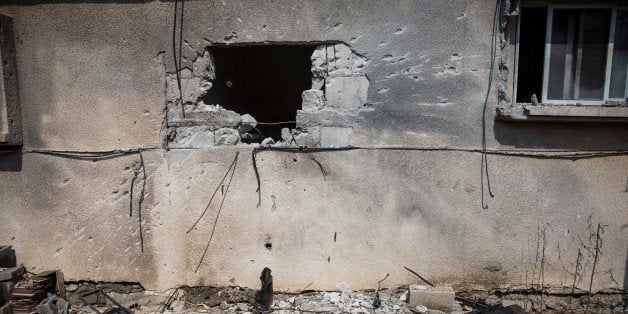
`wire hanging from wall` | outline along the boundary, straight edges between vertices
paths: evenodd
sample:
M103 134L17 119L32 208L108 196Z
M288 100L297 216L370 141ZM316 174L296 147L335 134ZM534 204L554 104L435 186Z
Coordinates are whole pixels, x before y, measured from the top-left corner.
M179 11L178 6L178 0L175 0L174 7L173 27L172 40L172 47L175 70L176 77L179 94L179 102L181 106L182 117L185 118L185 114L184 103L181 80L181 73L180 73L182 62L183 23L184 13L184 0L181 0L181 7ZM179 13L180 10L179 29L178 56L177 53L177 16Z
M488 166L486 134L486 113L488 105L489 95L490 97L493 78L496 55L497 34L499 23L499 17L501 9L501 0L497 0L495 8L492 33L491 38L490 67L487 91L483 106L482 117L482 143L481 166L481 205L483 209L488 209L488 206L485 201L485 191L484 178L486 178L486 185L490 197L494 197L491 187Z
M225 179L230 170L231 173L230 178L225 187L221 202L218 208L209 239L199 261L199 262L195 270L196 274L200 268L207 253L213 238L215 232L219 217L233 179L234 174L236 169L237 161L240 152L236 152L234 159L226 174L225 175ZM224 183L224 177L223 180L219 186L222 186Z

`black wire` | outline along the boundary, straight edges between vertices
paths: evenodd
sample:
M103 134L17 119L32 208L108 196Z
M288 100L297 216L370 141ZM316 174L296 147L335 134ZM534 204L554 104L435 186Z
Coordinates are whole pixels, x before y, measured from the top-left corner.
M482 144L481 167L481 205L483 209L488 209L488 205L485 203L484 192L484 176L486 176L487 186L490 197L494 197L491 187L488 166L488 161L486 151L487 151L486 134L486 112L492 84L494 71L494 64L496 56L497 33L499 21L499 14L501 10L501 0L497 0L495 8L492 33L491 38L490 66L487 92L483 106L482 117Z
M134 175L131 181L130 188L130 192L129 217L132 217L133 209L133 196L135 180L137 179L139 172L139 167L138 167L134 169Z
M142 170L143 174L142 187L140 194L140 197L138 205L138 215L139 231L141 250L141 252L144 252L144 243L142 225L142 206L144 199L145 193L145 189L147 177L145 167L145 165L142 153L141 152L139 153L140 159L140 166Z
M137 154L143 151L147 151L160 149L162 148L156 147L149 147L147 148L137 148L125 150L94 151L73 151L51 150L43 150L39 149L29 150L24 151L25 154L32 153L55 156L58 157L82 160L87 160L96 161L109 159L119 157Z
M569 151L526 150L528 151L516 150L495 150L467 148L438 147L362 147L348 146L348 147L311 148L305 147L292 148L282 147L257 147L252 149L252 164L257 183L258 202L257 207L261 207L261 182L256 158L257 154L263 151L271 151L293 153L305 153L330 152L360 150L380 150L403 151L415 151L456 152L479 153L483 155L493 155L528 158L551 159L565 159L574 160L592 158L628 155L628 150L604 151L577 152Z
M216 187L206 207L203 211L199 217L186 233L187 234L193 230L200 221L207 211L208 210L211 203L220 187L223 185L224 181L229 173L235 165L239 152L236 152L236 156L231 164L225 173L223 177L219 183Z
M172 41L172 45L173 55L177 84L179 91L179 101L181 105L181 110L183 118L185 118L185 113L183 97L181 79L180 73L181 61L181 50L183 18L183 0L182 0L181 13L180 29L179 44L179 55L177 59L176 35L177 27L178 4L178 0L175 0L174 9L173 28Z
M217 224L223 205L228 193L229 188L232 182L233 177L236 169L237 161L239 153L237 152L233 162L233 167L231 170L231 175L224 192L222 200L220 205L216 214L216 218L215 218L210 236L204 251L195 270L195 274L199 269L208 250L214 235Z

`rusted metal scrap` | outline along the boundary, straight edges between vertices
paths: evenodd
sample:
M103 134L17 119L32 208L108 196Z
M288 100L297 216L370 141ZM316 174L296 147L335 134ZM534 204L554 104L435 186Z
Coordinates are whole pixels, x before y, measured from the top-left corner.
M270 268L266 267L263 270L260 276L261 285L261 289L256 293L255 298L256 302L260 311L269 311L273 303L273 285L271 272Z
M97 314L132 314L134 312L124 307L103 291L99 289L79 296L79 300L81 301ZM95 308L93 303L90 302L85 298L90 296L93 295L102 295L113 304L116 306L109 308L102 312Z

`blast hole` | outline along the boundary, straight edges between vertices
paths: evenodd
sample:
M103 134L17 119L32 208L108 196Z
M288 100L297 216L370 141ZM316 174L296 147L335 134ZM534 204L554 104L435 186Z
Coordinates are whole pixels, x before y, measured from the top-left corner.
M285 123L269 125L258 124L257 131L250 132L255 137L249 142L259 142L267 137L272 137L275 141L281 140L281 129L285 127L290 128L295 128L296 113L301 107L303 91L311 88L311 56L317 45L313 44L290 44L276 45L225 46L212 46L208 48L212 54L215 62L216 74L213 86L203 98L205 104L218 104L229 110L243 114L247 113L252 115L258 122L273 123L292 121L291 123Z

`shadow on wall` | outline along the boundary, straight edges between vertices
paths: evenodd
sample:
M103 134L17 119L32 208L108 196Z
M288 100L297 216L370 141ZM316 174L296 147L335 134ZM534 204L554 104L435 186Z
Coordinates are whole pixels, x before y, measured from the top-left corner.
M0 150L0 172L20 172L22 169L22 155L21 148L16 148L14 149Z
M628 136L628 128L626 124L622 123L591 123L547 122L543 123L539 122L532 123L528 122L505 122L495 121L494 128L495 139L501 144L521 148L548 149L583 150L589 151L594 150L624 150L628 149L628 142L625 141Z

